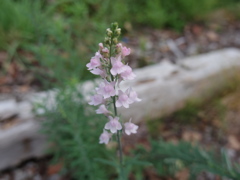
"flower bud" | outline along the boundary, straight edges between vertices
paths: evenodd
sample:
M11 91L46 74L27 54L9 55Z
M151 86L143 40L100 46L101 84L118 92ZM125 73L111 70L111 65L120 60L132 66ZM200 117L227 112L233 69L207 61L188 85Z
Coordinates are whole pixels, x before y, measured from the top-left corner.
M111 37L112 33L112 32L109 27L106 31L107 31L107 36Z
M110 45L111 43L111 39L109 37L105 37L105 41L104 39L105 44Z
M104 58L108 58L109 57L109 53L107 52L102 52L102 54Z
M122 51L122 44L120 43L116 45L115 49L115 53L118 54Z
M118 54L122 51L121 50L120 48L116 48L115 51L116 54Z
M113 38L113 43L116 44L118 43L118 39L117 38Z
M104 47L102 43L99 43L99 51L101 51Z
M105 49L104 47L101 51L102 56L103 54L103 57L108 58L109 56L109 49L105 47Z
M116 22L114 23L112 23L111 26L113 30L117 29L118 27L118 23Z
M115 31L118 36L121 34L121 29L119 28L117 28L116 31Z

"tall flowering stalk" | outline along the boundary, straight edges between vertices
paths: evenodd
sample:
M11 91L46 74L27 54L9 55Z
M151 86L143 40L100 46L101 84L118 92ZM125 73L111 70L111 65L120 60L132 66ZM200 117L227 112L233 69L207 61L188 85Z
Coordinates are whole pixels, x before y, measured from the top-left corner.
M131 119L125 123L121 122L116 108L120 107L129 108L129 105L135 102L142 101L138 97L136 92L130 87L124 91L120 86L121 82L128 80L133 80L137 76L133 73L131 68L123 59L130 54L131 50L120 43L118 43L118 38L121 33L121 29L119 28L117 23L112 23L110 29L109 27L106 31L107 36L105 37L104 44L99 42L99 49L91 59L89 63L86 65L88 69L93 74L101 76L102 81L99 85L95 90L96 94L91 97L90 105L99 106L99 107L96 111L97 114L104 114L108 118L108 122L104 125L103 132L100 136L99 143L108 144L112 136L116 134L117 138L119 154L119 159L121 170L121 176L123 176L123 158L121 140L121 134L125 132L125 134L129 135L133 133L137 133L138 126L131 122Z

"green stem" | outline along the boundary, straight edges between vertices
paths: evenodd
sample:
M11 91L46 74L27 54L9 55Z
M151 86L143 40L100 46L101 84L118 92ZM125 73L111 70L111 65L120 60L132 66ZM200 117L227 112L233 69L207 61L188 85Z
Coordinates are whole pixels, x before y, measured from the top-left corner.
M120 135L121 131L119 129L117 132L117 140L118 144L119 156L120 172L121 179L124 180L124 175L123 160L123 154L122 150L121 137L120 139L121 133ZM117 109L115 104L116 100L115 97L116 99L115 95L113 98L113 102L114 108L115 116L117 116Z
M119 156L120 172L120 176L121 180L124 180L124 175L123 160L123 154L122 150L121 137L120 138L121 134L120 135L121 131L119 129L117 132L117 140L118 144ZM114 109L115 118L117 115L116 100L116 96L112 97ZM113 37L111 37L111 41L110 48L109 56L111 57L112 53L112 49ZM111 75L111 80L114 81L114 77L115 76ZM110 67L112 67L111 60L109 57L110 65ZM111 74L110 71L109 73Z
M117 137L119 152L119 156L120 170L121 179L124 179L124 174L123 159L122 146L120 136L120 131L117 131Z

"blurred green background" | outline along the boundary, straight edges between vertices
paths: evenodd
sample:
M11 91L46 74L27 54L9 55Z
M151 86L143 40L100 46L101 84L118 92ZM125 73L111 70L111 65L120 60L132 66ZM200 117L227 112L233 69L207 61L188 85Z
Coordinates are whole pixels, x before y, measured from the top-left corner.
M169 28L176 31L181 32L186 25L192 22L196 22L207 23L209 13L222 8L227 11L236 19L240 18L238 11L240 8L239 0L203 0L199 1L189 0L154 0L150 1L140 0L117 0L115 1L107 0L10 0L1 0L0 7L0 52L8 54L1 61L1 77L9 71L9 66L13 64L25 73L31 73L43 89L49 88L63 84L68 81L78 81L93 78L93 76L87 73L85 65L90 58L97 49L98 43L102 41L105 30L111 22L118 22L123 29L123 33L133 33L142 29L142 27L157 28Z

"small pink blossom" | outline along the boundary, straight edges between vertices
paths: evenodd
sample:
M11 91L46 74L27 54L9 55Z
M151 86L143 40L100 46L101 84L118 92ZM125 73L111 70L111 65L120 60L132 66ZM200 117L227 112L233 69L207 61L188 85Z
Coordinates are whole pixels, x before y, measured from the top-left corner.
M122 57L128 56L131 52L131 49L124 46L123 47L121 43L118 43L116 46L116 47L120 53L121 56L122 54Z
M137 133L138 126L132 123L130 118L130 121L124 124L125 133L128 135L130 135L132 132L133 134Z
M131 49L124 46L123 48L122 46L122 55L123 57L127 56L131 53Z
M105 71L106 70L98 69L100 68L95 68L90 71L90 72L95 75L99 75L103 78L105 78L107 75Z
M104 48L103 43L99 43L99 49L100 51Z
M109 49L105 47L105 48L102 49L102 52L105 53L109 53Z
M109 53L109 49L108 48L103 46L103 43L99 43L99 51L105 53Z
M122 48L122 43L118 43L116 46L116 48L121 50Z
M97 114L105 114L106 115L110 113L107 109L105 105L101 104L103 105L100 105L100 106L96 111Z
M120 61L122 61L121 56L117 56L115 57L111 57L111 63L113 64L118 61L122 62Z
M121 59L117 58L119 59L113 58L111 58L112 66L111 71L110 69L111 74L115 76L116 75L121 73L125 70L124 66L125 66L121 61Z
M119 120L119 117L112 118L114 117L109 116L109 120L111 120L109 122L105 124L105 129L110 130L112 134L113 133L116 133L117 131L122 129L122 125L121 124L118 120Z
M107 131L104 130L102 134L101 134L99 139L99 143L101 144L105 143L103 144L108 144L109 141L112 135L112 134L107 132Z
M88 103L91 105L92 105L96 106L103 103L104 101L103 97L100 95L97 94L91 97L91 102Z
M120 90L118 92L118 100L116 102L116 107L121 107L122 106L126 108L129 108L129 105L131 102L127 94L126 93L122 93L124 92Z
M98 52L97 52L94 57L91 58L90 63L89 62L86 66L88 67L88 70L94 69L95 68L101 66L101 60L100 62L101 54Z
M127 65L124 66L124 71L120 74L123 80L133 80L136 76L132 71L131 67L130 67Z
M99 86L99 88L96 88L98 94L103 95L104 99L111 97L111 96L115 96L116 94L114 87L115 83L116 82L113 82L109 83L109 82L105 80L105 82L102 82Z
M142 100L138 98L137 95L136 91L132 90L132 88L129 88L127 91L129 98L130 104L135 102L139 102Z

